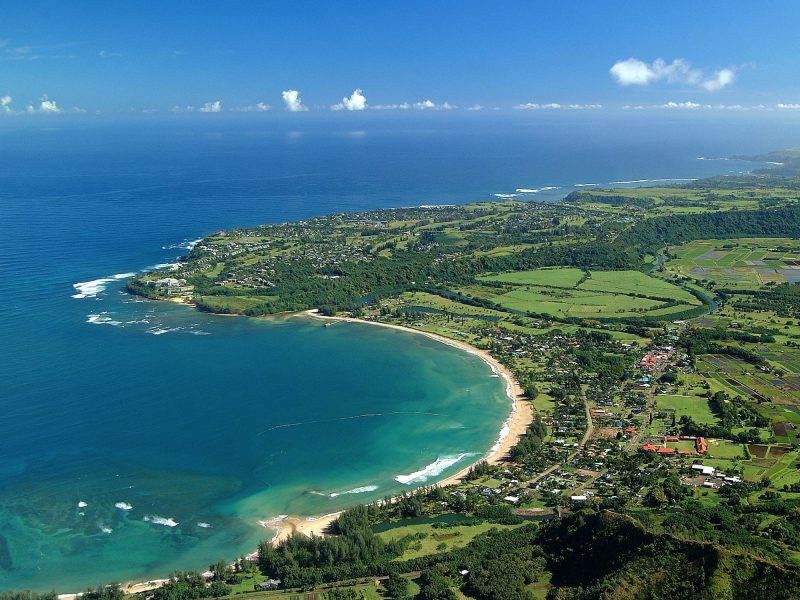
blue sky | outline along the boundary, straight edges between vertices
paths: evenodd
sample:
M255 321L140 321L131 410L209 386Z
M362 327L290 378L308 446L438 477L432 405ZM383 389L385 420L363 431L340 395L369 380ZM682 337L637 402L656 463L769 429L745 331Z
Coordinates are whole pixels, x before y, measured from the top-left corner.
M659 110L666 108L702 110L800 110L797 32L800 28L800 4L793 2L654 2L524 2L486 1L330 2L290 1L56 2L7 1L0 20L0 112L9 115L77 112L112 114L155 111L162 113L269 112L351 110L524 110Z

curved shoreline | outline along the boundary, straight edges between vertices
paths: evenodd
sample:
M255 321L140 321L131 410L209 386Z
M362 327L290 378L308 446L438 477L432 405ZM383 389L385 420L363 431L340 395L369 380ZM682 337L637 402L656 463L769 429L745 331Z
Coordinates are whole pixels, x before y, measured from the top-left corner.
M290 318L306 318L332 322L339 322L372 325L420 335L477 356L491 368L494 374L504 379L506 385L505 392L511 403L510 414L503 423L498 439L488 451L455 473L430 485L445 486L459 483L474 465L482 461L495 465L504 463L510 450L527 430L534 417L531 405L526 401L521 387L511 371L488 352L466 343L433 333L393 324L348 317L323 316L315 309L294 313L283 313ZM338 511L319 516L301 517L284 515L259 522L262 527L277 530L271 541L275 546L295 533L309 537L323 535L343 511ZM121 588L128 593L151 591L165 584L169 579L156 579L148 581L128 581ZM65 593L58 596L60 600L75 600L81 594ZM169 299L169 301L195 308L193 303L180 299ZM246 556L250 559L258 554L254 551ZM245 316L232 314L215 316Z
M488 451L455 473L441 480L435 481L430 485L445 486L459 483L474 465L483 461L496 465L504 462L510 450L518 441L533 421L533 411L531 405L523 399L523 390L511 371L488 352L466 343L436 334L398 325L349 317L322 316L314 309L292 315L327 321L372 325L425 336L438 342L460 349L481 359L491 368L494 373L506 381L506 394L511 402L511 412L503 424L497 441ZM329 526L344 511L337 511L326 515L304 518L289 516L284 516L262 522L263 526L276 529L277 533L272 539L272 544L276 545L294 533L298 533L308 536L323 535Z

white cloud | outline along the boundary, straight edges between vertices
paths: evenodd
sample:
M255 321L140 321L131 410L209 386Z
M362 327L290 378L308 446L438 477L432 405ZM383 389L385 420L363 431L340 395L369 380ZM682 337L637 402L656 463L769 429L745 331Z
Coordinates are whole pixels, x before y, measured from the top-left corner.
M698 86L708 91L717 91L733 83L735 79L735 72L733 68L727 68L716 71L711 77L706 77L701 69L692 68L690 63L682 59L676 59L669 63L659 58L650 63L632 57L625 60L616 62L608 71L618 84L625 86L636 85L646 85L660 81L665 81L671 84L680 84Z
M251 105L238 106L234 108L233 107L233 111L240 112L266 112L270 110L271 106L263 102L259 102Z
M370 105L369 108L376 110L407 110L411 109L422 110L453 110L458 108L457 106L446 102L438 104L429 99L425 99L414 103L405 102L401 103ZM466 110L479 110L483 107L476 105Z
M452 105L447 102L440 104L434 102L429 99L425 99L427 100L420 101L413 104L412 107L419 110L451 110L457 108L456 106Z
M763 105L757 105L747 106L739 104L704 104L691 101L686 101L680 102L670 101L665 103L647 106L641 105L628 105L622 106L623 110L644 110L648 109L665 110L687 110L691 111L700 110L717 110L740 111L772 110Z
M800 110L800 103L780 103L776 105L776 108L786 110Z
M101 58L110 58L117 57L121 56L121 53L111 52L104 49L102 49L98 52L98 56Z
M302 104L300 97L300 92L297 90L287 90L282 92L282 97L286 105L286 108L291 112L300 112L308 110L306 106Z
M58 114L63 112L63 109L59 107L55 101L49 99L47 95L43 95L38 106L29 105L26 109L28 113L35 114L35 113L48 114Z
M203 106L198 109L199 112L206 113L218 113L222 112L222 104L220 100L218 100L211 102L206 102Z
M735 72L731 69L722 69L716 72L713 77L703 82L702 87L708 91L717 91L733 83L735 79Z
M467 111L479 111L483 110L484 107L479 104L475 104L466 108Z
M186 106L184 107L176 105L170 110L174 113L193 112L196 110L194 106Z
M391 104L371 105L370 108L376 110L407 110L411 108L411 103L406 102L398 104Z
M557 110L561 109L574 110L599 109L604 107L600 104L572 104L564 105L557 103L545 103L547 104L534 103L528 102L530 103L519 104L513 107L515 110Z
M0 112L8 113L12 112L11 106L12 98L9 94L4 96L0 97Z
M348 99L348 97L344 97L341 102L331 107L331 110L337 110L360 111L365 110L367 106L367 101L361 89L356 89Z

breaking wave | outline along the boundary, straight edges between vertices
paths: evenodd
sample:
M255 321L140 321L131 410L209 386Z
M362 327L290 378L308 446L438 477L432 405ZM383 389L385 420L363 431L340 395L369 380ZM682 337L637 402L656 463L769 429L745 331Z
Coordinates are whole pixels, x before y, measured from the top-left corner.
M366 493L378 490L378 486L374 485L368 485L354 488L353 489L341 492L336 492L328 494L329 498L334 498L341 495Z
M96 298L98 294L104 291L109 283L129 278L137 274L135 273L122 273L85 282L78 282L73 284L73 288L78 292L71 296L78 299L91 298Z
M143 521L152 523L157 525L161 525L169 527L175 527L180 524L171 518L167 518L155 515L147 515L143 517Z
M432 463L420 470L406 475L397 475L394 479L402 484L407 485L424 482L431 478L439 475L447 469L472 454L468 453L462 453L457 455L439 457Z

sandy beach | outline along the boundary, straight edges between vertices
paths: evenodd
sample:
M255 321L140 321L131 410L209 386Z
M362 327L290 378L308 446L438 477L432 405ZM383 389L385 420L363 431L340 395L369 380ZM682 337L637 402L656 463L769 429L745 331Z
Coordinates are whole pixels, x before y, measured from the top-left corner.
M432 333L396 325L345 317L331 317L319 315L316 310L299 313L303 316L327 321L366 324L399 330L425 336L447 345L461 349L480 358L489 365L494 372L505 380L507 393L512 403L511 412L502 429L501 436L493 447L484 455L449 477L436 482L440 487L460 482L473 465L483 460L491 464L500 464L504 462L510 450L525 432L533 419L533 412L529 403L523 400L523 391L510 370L485 351L463 342ZM337 512L318 517L307 518L285 517L263 522L264 526L278 529L271 543L276 544L296 532L307 536L324 534L329 525L342 513Z

